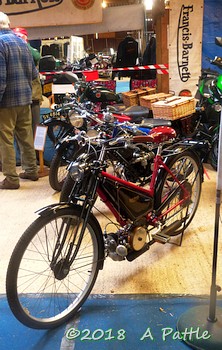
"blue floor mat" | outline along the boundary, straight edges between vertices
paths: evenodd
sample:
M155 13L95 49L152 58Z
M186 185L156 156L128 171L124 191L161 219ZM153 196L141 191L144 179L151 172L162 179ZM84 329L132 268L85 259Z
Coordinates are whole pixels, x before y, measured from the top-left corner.
M54 330L36 330L25 327L13 316L8 306L7 301L5 296L1 296L0 301L1 310L0 339L1 349L8 350L74 350L134 350L138 349L143 350L185 350L190 348L185 343L178 339L178 334L176 328L177 322L180 316L191 308L202 305L209 306L209 298L200 297L162 295L94 295L87 300L80 311L74 319ZM222 305L222 299L218 299L218 304L220 308Z

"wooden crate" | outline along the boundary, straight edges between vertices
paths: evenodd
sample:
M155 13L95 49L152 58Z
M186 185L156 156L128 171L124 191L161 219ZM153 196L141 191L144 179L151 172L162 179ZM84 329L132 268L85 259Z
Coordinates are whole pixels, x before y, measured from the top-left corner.
M173 96L173 97L165 99L164 101L159 101L152 104L153 116L155 118L160 118L170 120L175 120L189 115L195 112L195 99L191 97L175 96Z
M146 107L150 109L152 109L152 104L155 102L166 99L167 98L172 96L172 94L161 93L157 93L155 94L154 94L143 96L140 97L140 105Z
M126 107L137 105L139 105L139 100L141 96L144 96L148 94L148 91L146 87L145 88L139 89L130 90L130 91L122 93L122 96L123 102Z

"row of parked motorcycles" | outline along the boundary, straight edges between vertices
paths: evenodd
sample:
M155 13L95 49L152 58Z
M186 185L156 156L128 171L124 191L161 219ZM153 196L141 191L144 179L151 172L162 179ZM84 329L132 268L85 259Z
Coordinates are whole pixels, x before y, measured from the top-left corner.
M86 98L86 94L96 89L96 98L104 97L106 92L103 88L79 84L76 94L65 99L44 122L48 127L48 134L55 146L55 152L51 164L49 177L51 186L61 192L59 203L54 203L38 210L38 217L25 231L14 248L8 266L6 278L6 292L9 305L16 318L26 326L37 329L48 329L60 326L80 314L82 306L90 294L96 281L99 271L105 268L105 261L109 258L118 263L132 262L150 249L155 243L181 245L184 233L194 217L199 203L204 173L202 162L209 159L213 167L217 166L217 150L220 108L221 104L221 75L210 75L208 71L200 80L198 89L201 96L197 105L196 112L184 120L180 119L172 126L170 121L152 118L150 111L146 108L139 106L127 108L122 105L112 103L108 99L103 107ZM126 271L122 265L119 271ZM65 171L60 178L60 170ZM99 207L102 200L103 208Z
M84 131L88 134L95 136L95 134L103 133L108 137L113 137L122 133L130 133L136 135L148 134L153 127L160 126L171 126L176 130L177 136L177 141L182 140L190 143L194 143L202 161L210 163L215 170L217 169L218 149L220 117L222 102L222 75L213 70L208 69L202 71L199 81L196 96L197 101L195 114L171 122L161 119L152 119L152 112L148 108L140 106L132 106L127 108L122 104L121 94L118 94L102 86L96 85L94 83L81 81L74 76L75 86L75 94L62 96L61 103L55 106L53 113L44 116L43 123L48 126L48 136L52 142L55 148L55 152L50 164L49 182L52 188L57 191L61 191L68 174L68 166L73 159L77 149L74 137L79 130ZM126 156L126 161L131 163L129 180L142 179L147 170L147 159L144 158L144 149L141 154L136 155L137 161L132 153ZM220 67L221 65L221 59L217 57L210 62ZM68 198L62 194L61 196L63 200ZM181 94L186 94L188 91L182 91Z

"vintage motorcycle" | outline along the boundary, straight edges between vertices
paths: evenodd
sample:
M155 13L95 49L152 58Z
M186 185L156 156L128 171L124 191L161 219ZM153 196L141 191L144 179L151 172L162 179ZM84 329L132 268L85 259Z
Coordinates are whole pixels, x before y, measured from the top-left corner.
M39 210L39 216L24 233L13 251L8 267L6 281L6 289L8 302L12 311L18 320L27 326L33 328L44 329L56 327L67 321L76 314L89 295L96 281L99 270L103 270L105 258L109 258L120 263L124 260L132 261L147 251L156 242L165 244L171 240L172 236L181 235L181 244L184 231L190 223L194 216L198 206L203 178L203 169L199 158L192 147L174 143L176 135L174 129L167 127L157 127L152 130L149 135L108 139L101 137L90 138L81 133L76 136L79 143L85 150L70 166L70 173L75 183L68 203L53 204ZM151 168L149 186L142 187L109 173L106 154L115 149L132 150L137 151L142 143L150 155ZM105 215L98 207L99 197L113 216L110 220L106 211ZM106 223L103 231L95 213L105 216ZM95 144L101 145L97 152Z
M222 103L222 75L216 76L209 75L209 72L203 71L199 83L199 87L198 91L200 95L199 96L197 107L201 108L201 117L202 115L201 124L198 132L195 136L200 139L204 137L207 141L208 140L210 145L209 158L210 163L215 170L217 169L218 155L218 147L219 135L220 119Z
M75 183L68 203L53 204L39 210L39 216L24 233L18 242L11 256L7 272L6 285L7 296L10 307L17 319L27 326L34 328L51 328L59 326L75 315L89 295L95 283L99 270L103 269L105 259L109 257L115 261L133 261L148 250L156 242L165 244L171 240L172 236L180 235L181 243L184 231L190 223L194 216L198 206L203 178L203 170L200 160L191 147L184 147L179 144L171 144L175 139L175 131L168 127L157 127L152 130L149 135L128 137L121 136L115 139L91 138L81 133L75 137L85 150L70 166L70 173ZM142 187L115 176L109 173L106 154L115 149L134 149L136 154L142 142L150 155L152 168L148 187ZM98 207L99 197L116 219L109 219L106 211L105 215ZM105 225L104 231L95 214L104 215ZM101 146L96 152L95 143ZM157 149L154 156L153 149Z
M169 126L171 125L170 121L148 118L141 124L130 123L130 118L124 115L113 114L108 108L99 115L91 111L83 109L79 111L80 115L87 120L89 124L87 131L88 134L103 132L109 138L121 133L128 133L132 135L147 134L153 127L162 125ZM68 173L67 167L72 160L78 148L78 146L75 140L76 129L75 132L71 133L60 139L55 148L55 152L50 165L49 176L49 183L52 188L57 191L61 191L63 185Z
M80 108L99 113L103 110L96 105L97 100L93 98L90 100L84 98L80 98L75 94L65 94L59 104L55 105L53 110L47 113L42 115L42 124L48 127L48 136L51 141L55 145L64 133L65 132L74 126L81 128L86 128L86 120L79 115L75 114L76 109ZM148 118L149 114L149 109L145 107L139 106L134 106L126 107L122 105L118 105L114 106L108 106L115 114L119 121L129 121L133 123L141 123L143 119ZM109 90L105 89L105 94L113 93ZM102 87L97 86L96 89L100 89Z
M47 127L47 133L44 152L44 163L50 166L52 160L55 153L55 148L58 143L60 139L74 133L76 129L81 130L87 130L87 124L86 119L81 116L75 109L78 108L78 104L73 100L68 99L68 101L64 100L62 104L55 106L53 110L46 111L46 113L41 114L41 121L40 125Z
M86 130L88 126L86 120L78 110L82 109L98 113L101 118L102 112L94 103L87 100L87 99L81 102L77 102L77 97L74 95L67 94L62 97L61 103L54 106L54 109L46 113L41 116L41 124L47 127L47 132L46 145L44 154L44 158L45 164L50 165L55 152L55 148L61 139L69 134L73 134L76 128L83 130ZM132 106L127 108L118 105L118 107L111 107L115 113L116 117L120 122L125 121L130 121L134 123L140 123L143 119L148 117L149 113L148 108L137 106Z

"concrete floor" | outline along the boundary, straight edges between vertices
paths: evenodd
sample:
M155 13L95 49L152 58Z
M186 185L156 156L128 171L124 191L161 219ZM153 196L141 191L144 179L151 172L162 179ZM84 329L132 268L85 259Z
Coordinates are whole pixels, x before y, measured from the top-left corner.
M148 293L155 294L181 294L208 295L210 291L212 266L212 258L214 234L216 187L216 172L208 165L205 166L208 176L205 176L199 208L192 222L185 232L183 243L181 247L170 244L162 245L158 243L152 246L150 250L133 262L115 262L110 259L106 260L104 270L100 272L99 277L92 292L100 294L118 293L123 294L131 293L138 294ZM19 190L1 190L0 215L0 244L1 248L0 263L0 294L5 293L5 278L8 262L12 251L17 241L21 235L37 216L34 212L42 207L59 200L59 194L54 192L49 185L47 176L41 178L36 182L21 180L21 186ZM222 286L222 239L220 235L218 263L218 277L217 284ZM4 178L2 173L0 173L0 181ZM105 220L99 217L99 221Z

